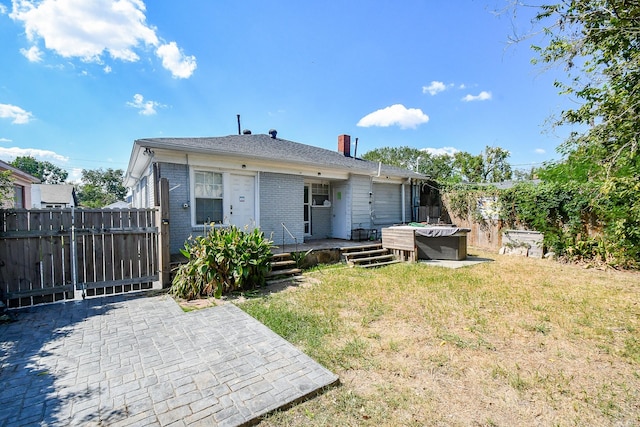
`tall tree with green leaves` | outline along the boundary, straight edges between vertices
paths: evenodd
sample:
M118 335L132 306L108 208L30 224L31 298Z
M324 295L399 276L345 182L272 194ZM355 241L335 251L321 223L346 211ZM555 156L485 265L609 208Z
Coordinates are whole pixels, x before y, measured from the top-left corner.
M79 187L78 196L80 205L92 208L100 208L117 201L125 198L127 191L123 184L124 172L120 169L105 169L100 168L95 170L82 169L81 185Z
M559 149L565 156L565 167L579 178L605 180L617 177L637 176L640 169L638 154L640 147L640 126L637 121L640 113L640 2L625 0L565 0L558 3L541 6L537 19L551 38L547 46L535 48L539 54L539 61L549 64L562 64L567 72L567 81L556 81L556 86L565 94L576 98L579 102L577 107L563 111L557 124L581 125L586 127L586 131L573 133Z
M47 161L40 161L30 156L19 156L10 164L14 167L19 169L39 179L43 184L60 184L65 182L68 177L68 172L65 170Z
M484 151L477 155L473 155L467 152L459 152L455 154L453 163L454 169L461 180L473 183L495 183L504 181L512 178L512 170L508 160L510 153L506 150L499 147L491 147L487 146Z
M549 44L534 47L538 54L537 63L559 65L565 69L566 77L555 82L561 93L573 97L575 107L564 110L556 122L557 125L572 125L575 130L559 148L564 159L539 170L539 176L545 181L572 187L581 184L586 191L574 192L588 201L578 218L568 220L594 223L597 232L594 238L610 264L630 266L640 264L640 120L640 2L625 0L561 0L537 6L536 21L543 29ZM574 236L576 240L585 238L583 234ZM523 7L521 2L515 2L516 8Z

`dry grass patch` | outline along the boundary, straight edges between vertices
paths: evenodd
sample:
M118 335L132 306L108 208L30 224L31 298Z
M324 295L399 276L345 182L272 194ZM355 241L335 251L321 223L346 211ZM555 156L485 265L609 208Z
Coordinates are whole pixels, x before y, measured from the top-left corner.
M328 269L311 273L320 283L313 286L244 303L239 305L340 376L342 385L316 398L264 420L262 425L449 425L458 426L567 425L640 425L640 275L636 273L591 270L576 266L525 258L492 256L496 261L456 270L412 264L399 264L375 270L353 269Z

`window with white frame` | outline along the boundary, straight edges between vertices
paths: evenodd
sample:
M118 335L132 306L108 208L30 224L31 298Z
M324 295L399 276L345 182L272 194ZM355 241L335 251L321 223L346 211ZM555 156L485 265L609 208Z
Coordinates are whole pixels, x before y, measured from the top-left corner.
M221 223L223 220L223 177L221 173L206 171L194 171L195 221L196 224L208 224L212 222Z
M329 185L321 183L313 183L311 188L312 192L312 205L320 206L324 205L325 201L329 201Z

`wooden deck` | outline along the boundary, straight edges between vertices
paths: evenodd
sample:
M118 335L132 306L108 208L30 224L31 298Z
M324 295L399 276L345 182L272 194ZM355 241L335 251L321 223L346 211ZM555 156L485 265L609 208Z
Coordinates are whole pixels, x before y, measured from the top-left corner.
M319 239L317 240L312 240L297 244L275 245L271 248L273 253L295 252L307 251L311 250L315 251L324 250L339 250L343 248L361 246L368 243L380 243L380 240L370 242L368 241L356 241L340 239Z

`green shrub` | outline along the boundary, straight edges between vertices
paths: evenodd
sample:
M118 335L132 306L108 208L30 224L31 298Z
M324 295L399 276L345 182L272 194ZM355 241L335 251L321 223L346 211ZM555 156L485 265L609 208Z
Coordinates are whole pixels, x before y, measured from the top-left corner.
M170 294L187 299L192 299L204 296L213 296L219 299L223 293L239 290L248 289L264 285L269 266L272 242L265 238L264 234L258 229L248 232L239 229L235 226L225 227L216 227L212 226L208 234L187 240L181 252L189 261L178 267L170 289Z
M500 216L504 228L522 228L539 231L544 234L544 247L569 260L604 262L614 267L635 268L640 267L640 200L637 196L640 191L640 180L633 178L611 178L601 181L579 182L575 180L557 181L544 181L540 183L521 182L511 188L499 190L486 187L448 187L443 197L449 210L458 217L468 218L482 225L482 221L477 208L478 197L496 196L501 209Z

